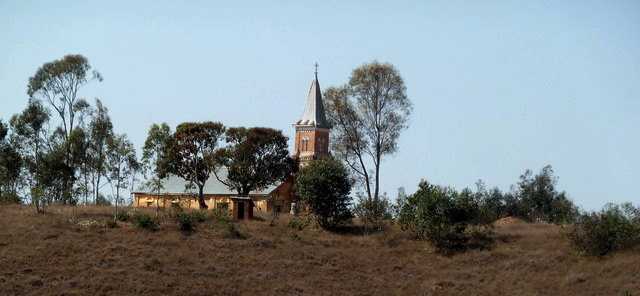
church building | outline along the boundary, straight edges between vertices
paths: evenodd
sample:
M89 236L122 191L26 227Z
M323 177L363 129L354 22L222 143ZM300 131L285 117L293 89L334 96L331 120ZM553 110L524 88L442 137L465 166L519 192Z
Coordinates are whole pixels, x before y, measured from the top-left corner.
M259 191L252 191L248 197L239 197L236 192L230 190L212 175L207 181L203 189L205 202L210 209L227 209L235 219L251 219L255 211L264 213L272 211L287 212L291 209L291 205L296 199L293 189L294 178L290 178L283 182L278 183ZM298 159L301 167L306 165L312 160L321 158L329 155L329 139L330 127L326 118L320 86L318 80L316 63L316 70L307 95L304 112L301 118L294 123L295 132L294 147L292 157ZM144 186L133 193L133 207L157 207L166 208L178 205L183 208L198 208L197 195L193 190L187 190L188 181L173 175L164 180L164 190L159 194L154 193ZM226 178L226 171L218 172L220 178Z

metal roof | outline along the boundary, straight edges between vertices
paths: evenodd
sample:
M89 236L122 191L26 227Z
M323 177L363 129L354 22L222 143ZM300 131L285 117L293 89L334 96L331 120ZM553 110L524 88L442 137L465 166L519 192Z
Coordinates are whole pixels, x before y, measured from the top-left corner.
M163 182L164 188L160 193L167 194L172 194L189 193L198 194L198 188L194 185L193 189L187 190L186 188L189 182L179 176L171 175L164 179ZM221 195L237 195L237 191L232 191L212 174L205 184L203 191L204 194ZM259 191L251 191L249 195L268 195L279 186L283 182L277 182L277 183ZM150 189L145 185L141 185L135 193L152 193ZM226 168L221 168L218 172L218 176L223 180L226 180L227 172Z
M308 94L305 107L304 112L300 120L296 121L296 125L312 126L322 128L329 128L329 125L326 119L325 112L323 104L321 91L317 77L317 71L314 79L311 83Z

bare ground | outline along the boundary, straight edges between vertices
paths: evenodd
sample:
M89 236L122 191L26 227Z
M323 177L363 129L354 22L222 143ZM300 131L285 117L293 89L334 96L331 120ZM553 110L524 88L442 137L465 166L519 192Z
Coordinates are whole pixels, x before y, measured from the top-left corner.
M247 239L225 239L225 226L212 220L201 224L191 236L181 233L171 219L162 215L164 222L158 231L152 232L135 228L127 223L121 223L119 228L108 228L102 223L108 219L112 208L55 208L45 215L36 215L31 208L2 206L0 210L0 295L319 295L640 295L640 249L631 250L600 258L581 257L573 252L558 226L510 221L496 224L497 244L491 251L472 251L451 256L436 255L428 243L411 240L394 227L383 233L365 235L329 233L312 227L299 231L287 227L288 217L283 215L273 227L267 221L253 221L236 224ZM98 220L100 225L82 226L76 222Z

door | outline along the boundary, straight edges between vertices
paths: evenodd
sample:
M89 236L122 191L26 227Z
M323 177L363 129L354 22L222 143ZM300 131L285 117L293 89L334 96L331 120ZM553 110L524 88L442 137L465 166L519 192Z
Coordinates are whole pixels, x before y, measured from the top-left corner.
M245 208L244 203L243 201L238 201L237 204L237 219L244 219L245 212Z

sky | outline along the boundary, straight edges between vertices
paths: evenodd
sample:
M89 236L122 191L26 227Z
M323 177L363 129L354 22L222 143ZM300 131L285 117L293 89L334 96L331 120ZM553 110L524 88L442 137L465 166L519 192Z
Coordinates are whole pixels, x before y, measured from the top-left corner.
M166 122L173 127L184 121L218 120L228 126L265 126L279 129L291 138L295 132L292 125L303 113L305 96L313 76L313 63L319 62L318 79L322 88L346 84L353 69L373 60L394 64L404 79L408 96L414 107L407 129L401 135L398 152L382 160L381 189L394 198L400 186L413 193L421 179L462 189L480 180L507 191L527 168L536 172L549 163L559 178L557 187L584 209L597 210L608 202L640 202L637 190L640 173L640 2L633 1L200 1L0 1L0 118L6 121L27 105L26 84L39 66L69 54L83 54L105 80L87 85L79 94L91 101L99 97L109 109L116 133L125 133L140 148L152 123Z

